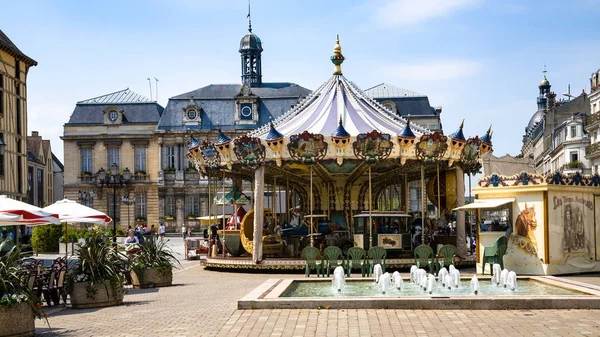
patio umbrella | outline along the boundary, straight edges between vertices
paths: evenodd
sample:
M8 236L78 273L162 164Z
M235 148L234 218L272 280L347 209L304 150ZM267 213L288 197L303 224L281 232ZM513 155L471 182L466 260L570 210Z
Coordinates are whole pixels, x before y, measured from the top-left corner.
M67 199L63 199L54 203L54 204L48 206L43 209L45 212L56 213L61 222L74 223L80 222L85 223L89 223L102 225L110 222L113 220L107 215L97 210L78 203L75 201Z
M16 200L9 198L5 195L0 195L0 226L23 225L61 224L58 218L58 214L45 211L38 207Z

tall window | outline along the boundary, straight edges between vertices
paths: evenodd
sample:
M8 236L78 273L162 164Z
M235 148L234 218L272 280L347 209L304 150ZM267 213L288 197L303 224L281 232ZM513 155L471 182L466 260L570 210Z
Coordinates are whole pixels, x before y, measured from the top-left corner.
M28 203L32 205L34 205L34 188L33 190L34 182L34 168L30 166L28 166L28 177L27 175L28 185L27 189L28 197Z
M121 220L120 219L120 204L121 198L117 195L118 196L114 199L112 193L108 193L110 194L107 194L108 208L108 215L115 221ZM113 201L117 201L114 204ZM114 208L116 205L116 209Z
M87 172L91 173L92 171L92 149L90 148L82 148L80 149L81 161L81 172Z
M577 137L577 126L571 126L571 136L572 138Z
M37 206L42 207L47 206L45 205L44 204L44 197L43 170L41 169L37 169Z
M117 147L110 147L106 150L108 150L108 158L107 167L110 168L113 164L117 164L115 165L119 166L119 148Z
M135 196L135 214L136 218L142 217L146 218L147 216L147 206L146 193L144 192L142 193L136 193Z
M571 161L572 162L578 161L578 152L572 152L570 153Z
M186 216L192 216L196 217L199 216L199 196L195 195L189 195L185 197L185 204Z
M164 207L165 207L164 211L164 215L167 216L171 216L175 217L176 213L176 209L175 198L174 196L166 196L165 198L165 202Z
M3 176L4 174L4 170L5 164L4 166L5 159L4 159L5 157L3 153L0 153L0 176ZM2 133L0 133L0 140L1 142L5 142L4 139L4 134ZM0 98L2 94L2 93L0 90ZM5 148L7 147L6 143L5 145L4 144ZM1 108L1 104L0 102L0 106ZM1 84L1 80L0 82Z
M135 172L141 171L146 172L146 150L148 150L144 147L136 147L135 150L135 163L134 168L135 166Z
M175 168L176 160L175 162L176 154L175 156L176 151L176 147L173 147L171 146L166 148L166 168Z

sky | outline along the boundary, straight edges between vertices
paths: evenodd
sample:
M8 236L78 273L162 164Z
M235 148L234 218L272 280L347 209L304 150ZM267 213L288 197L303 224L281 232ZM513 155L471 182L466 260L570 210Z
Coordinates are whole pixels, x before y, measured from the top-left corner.
M465 136L483 135L492 123L494 155L519 154L525 127L536 109L536 98L545 65L552 88L560 98L570 84L572 93L589 92L589 77L599 66L600 26L597 19L597 1L591 0L551 1L411 0L253 0L251 14L253 32L263 41L262 68L264 82L293 82L314 90L331 76L334 67L330 62L336 34L340 34L340 42L346 59L342 67L344 75L363 89L386 83L427 95L432 106L442 106L442 122L446 135L454 132L465 118ZM1 2L0 27L21 50L39 63L28 74L28 131L39 131L42 138L51 140L53 152L62 160L63 146L60 137L77 102L127 88L149 98L150 90L147 78L151 78L152 98L165 107L169 98L210 84L240 83L239 41L248 31L248 3L244 0L151 0L137 1L22 0ZM157 94L155 78L159 80Z

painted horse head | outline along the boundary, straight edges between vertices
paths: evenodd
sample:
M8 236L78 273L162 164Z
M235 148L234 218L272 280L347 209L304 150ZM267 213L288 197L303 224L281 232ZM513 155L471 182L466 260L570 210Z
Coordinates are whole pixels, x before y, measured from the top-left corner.
M517 218L515 225L516 234L523 237L529 238L531 241L536 242L535 237L533 233L537 227L537 221L535 215L535 206L528 207L526 202L525 204L525 210L521 211Z

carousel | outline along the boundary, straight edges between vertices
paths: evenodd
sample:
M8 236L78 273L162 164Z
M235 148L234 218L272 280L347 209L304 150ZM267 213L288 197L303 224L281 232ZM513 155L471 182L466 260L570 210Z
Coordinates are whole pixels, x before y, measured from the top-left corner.
M412 248L421 242L427 243L426 233L432 233L438 223L455 221L456 242L465 242L465 211L451 211L464 204L465 188L464 174L476 173L480 167L480 156L492 149L491 128L481 137L464 138L462 122L456 131L448 136L439 131L431 131L387 110L341 74L344 59L338 37L331 60L334 65L333 76L305 99L280 117L243 136L232 139L220 130L216 142L190 138L188 158L209 181L215 201L211 212L216 216L226 213L226 204L231 215L229 222L223 217L219 226L219 249L213 249L205 264L212 267L231 268L304 268L303 248L310 245L321 249L329 245L336 245L345 250L353 245L367 249L374 246L383 246L389 251L388 260L389 265L407 266L414 263ZM411 199L419 201L418 213L408 213ZM467 246L458 244L457 256L467 258ZM409 195L409 185L418 187L418 197ZM241 190L252 194L248 198Z

